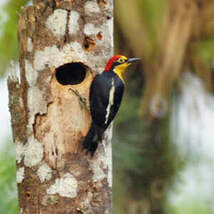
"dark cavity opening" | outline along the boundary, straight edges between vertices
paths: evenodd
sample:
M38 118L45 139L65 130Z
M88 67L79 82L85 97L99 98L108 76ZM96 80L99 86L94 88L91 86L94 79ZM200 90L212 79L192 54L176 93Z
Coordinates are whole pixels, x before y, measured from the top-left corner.
M74 62L76 63L71 63L65 64L61 66L56 69L56 78L60 84L61 83L63 85L71 85L80 84L84 79L86 75L86 71L87 69L85 65L81 63L78 63Z

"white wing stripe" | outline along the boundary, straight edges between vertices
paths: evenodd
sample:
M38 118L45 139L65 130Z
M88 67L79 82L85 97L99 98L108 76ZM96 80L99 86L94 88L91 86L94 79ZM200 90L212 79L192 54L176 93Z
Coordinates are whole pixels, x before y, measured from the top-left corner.
M110 90L109 96L109 100L108 105L106 111L106 116L105 119L106 117L105 124L107 124L110 114L111 107L114 103L114 97L115 89L114 80L112 77L112 86Z

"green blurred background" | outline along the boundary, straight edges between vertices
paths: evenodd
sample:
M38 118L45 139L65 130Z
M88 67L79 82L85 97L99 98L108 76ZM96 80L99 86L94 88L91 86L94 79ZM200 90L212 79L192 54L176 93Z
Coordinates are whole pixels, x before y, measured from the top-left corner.
M114 180L113 184L114 204L114 214L209 214L214 213L214 203L213 199L214 187L214 138L213 134L214 114L213 82L214 30L214 1L210 0L205 1L197 0L115 0L114 38L115 42L115 53L143 58L141 64L132 67L126 76L126 93L119 113L114 124L113 152L114 160ZM10 134L8 130L9 123L7 103L6 76L11 59L18 61L17 28L17 21L20 8L31 2L26 0L0 0L0 97L3 103L0 109L1 124L0 163L0 213L5 214L18 213L18 208L15 179L15 165L14 150Z

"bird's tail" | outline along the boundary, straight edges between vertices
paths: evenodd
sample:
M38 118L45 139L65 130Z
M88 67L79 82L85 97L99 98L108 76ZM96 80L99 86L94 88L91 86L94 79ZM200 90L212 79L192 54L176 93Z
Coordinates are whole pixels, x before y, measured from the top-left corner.
M83 142L83 148L87 150L87 151L91 153L92 157L93 156L98 146L98 142L102 140L103 135L104 131L104 129L100 128L94 123L92 121L91 127L88 133Z

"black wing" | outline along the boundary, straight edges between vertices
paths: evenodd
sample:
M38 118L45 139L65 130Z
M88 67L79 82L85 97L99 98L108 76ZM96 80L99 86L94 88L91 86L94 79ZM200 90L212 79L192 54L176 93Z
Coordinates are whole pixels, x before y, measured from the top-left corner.
M119 108L122 98L124 89L124 85L122 81L114 72L110 71L102 73L96 76L93 81L90 90L90 107L91 111L92 119L97 125L105 129L106 129L111 122L114 118Z

